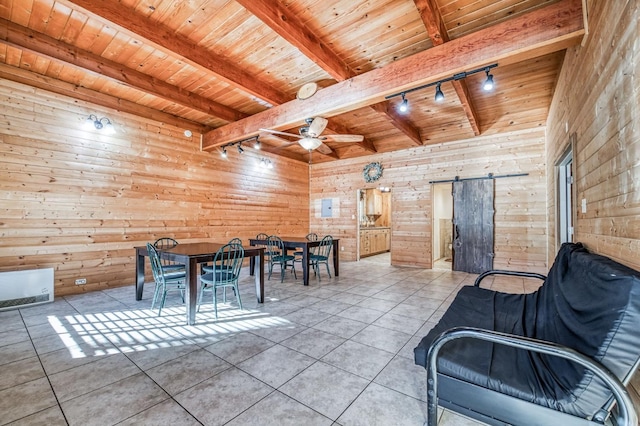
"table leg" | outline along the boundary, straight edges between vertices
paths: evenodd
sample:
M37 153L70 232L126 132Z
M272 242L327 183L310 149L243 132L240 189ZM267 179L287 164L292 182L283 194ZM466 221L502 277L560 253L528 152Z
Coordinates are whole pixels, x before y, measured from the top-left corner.
M137 250L136 263L136 300L142 300L144 284L145 272L145 255L141 253L141 252Z
M302 261L303 275L303 285L308 286L309 284L309 257L310 259L309 253L309 249L308 244L304 244L303 249L303 257Z
M197 268L197 263L195 258L190 258L188 262L185 262L185 272L188 281L185 286L185 301L187 325L195 325L195 319L197 296L197 283L198 279Z
M259 257L259 271L256 275L255 279L257 299L258 303L264 303L264 253L265 252L261 251ZM255 264L255 257L251 257L251 261Z
M250 263L250 268L249 270L250 276L253 276L255 272L255 256L251 256L249 261Z
M333 241L333 258L334 270L335 276L339 276L339 258L338 243L337 241Z

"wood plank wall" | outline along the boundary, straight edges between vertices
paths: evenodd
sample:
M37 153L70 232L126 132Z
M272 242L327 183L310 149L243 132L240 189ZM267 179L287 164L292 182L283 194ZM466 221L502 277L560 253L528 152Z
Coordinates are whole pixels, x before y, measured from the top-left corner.
M231 147L227 161L216 154L200 152L200 134L186 138L181 128L103 108L0 78L0 206L0 271L49 267L55 267L55 292L57 296L134 283L134 247L164 236L176 238L179 242L222 241L238 236L246 240L260 232L272 234L306 234L309 227L308 164L267 155L246 147L243 156ZM117 130L117 135L107 136L81 128L90 113L111 118ZM263 156L274 163L274 169L263 169L258 162ZM75 278L87 278L87 285L75 286Z
M583 47L576 47L567 52L548 119L548 182L549 228L554 229L556 218L555 164L569 142L569 135L576 133L574 161L576 201L576 217L574 241L584 242L589 249L640 270L640 55L638 49L640 10L640 0L608 2L588 1L589 33ZM549 233L549 259L553 259L558 248L555 233ZM586 199L587 213L582 213L580 209L582 199Z
M529 130L444 144L426 146L354 159L341 160L311 166L311 198L312 208L310 222L311 230L320 234L330 233L341 238L341 259L352 260L356 259L357 211L356 189L383 186L391 188L392 227L391 264L432 268L432 219L431 180L480 177L492 173L496 175L530 173L525 177L496 179L495 254L495 268L547 272L546 233L546 219L545 132L542 127ZM363 167L371 161L380 161L384 168L383 177L374 184L365 183L362 174ZM334 199L333 218L320 218L321 199Z

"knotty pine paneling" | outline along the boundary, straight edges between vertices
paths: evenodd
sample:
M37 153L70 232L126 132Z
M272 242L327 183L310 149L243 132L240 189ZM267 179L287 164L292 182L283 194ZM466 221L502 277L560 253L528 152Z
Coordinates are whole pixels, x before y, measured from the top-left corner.
M55 268L55 291L57 296L91 290L126 285L134 283L135 247L163 236L175 237L179 242L226 241L236 236L245 240L261 232L272 234L307 234L309 226L308 164L262 153L247 146L242 156L232 147L226 161L216 153L200 153L200 134L186 138L181 128L103 108L0 78L0 203L2 212L0 222L0 271L49 267ZM110 137L83 129L83 122L90 113L111 118L118 132ZM259 160L266 156L275 164L273 169L260 168ZM79 287L74 284L76 278L87 278L87 284Z
M313 165L311 172L311 206L310 230L319 234L331 233L341 239L341 259L352 260L356 259L357 215L357 189L383 186L391 188L391 263L400 266L415 266L428 268L432 267L432 205L430 180L480 177L492 173L496 175L527 173L529 176L495 179L495 231L496 237L494 267L500 269L523 270L547 272L546 236L546 219L545 129L536 128L500 135L471 139L452 143L426 146L354 159L348 159ZM367 184L362 177L362 168L371 161L381 162L384 168L383 177L374 184ZM333 198L334 218L321 218L319 209L323 198Z
M556 197L555 164L569 143L569 135L575 133L574 162L576 201L574 208L576 213L574 241L583 242L589 249L640 270L640 223L637 218L640 213L640 135L638 124L640 115L640 60L637 47L640 15L640 0L622 2L588 2L589 34L582 46L568 49L557 85L548 120L547 159L549 228L554 229L556 218ZM549 259L554 258L557 251L556 232L548 235ZM580 207L582 198L587 200L587 212L582 214Z

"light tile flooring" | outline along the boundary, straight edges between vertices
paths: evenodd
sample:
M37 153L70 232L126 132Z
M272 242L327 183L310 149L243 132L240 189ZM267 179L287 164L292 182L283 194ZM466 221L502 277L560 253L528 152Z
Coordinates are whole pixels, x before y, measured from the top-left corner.
M461 285L472 283L475 276L457 272L394 267L384 258L370 257L358 262L342 262L340 277L329 278L323 269L320 281L312 277L309 287L304 287L288 273L283 284L277 271L266 286L266 303L257 305L252 277L243 269L241 291L244 310L239 310L233 299L221 307L219 320L215 321L210 298L197 315L197 325L185 326L184 308L177 293L171 296L160 318L150 308L153 285L146 285L143 301L135 302L133 286L59 298L54 303L0 313L0 424L33 425L310 425L422 425L426 417L426 372L414 364L412 350L440 317ZM440 425L473 425L477 423L441 409ZM526 291L525 285L510 281L510 290Z

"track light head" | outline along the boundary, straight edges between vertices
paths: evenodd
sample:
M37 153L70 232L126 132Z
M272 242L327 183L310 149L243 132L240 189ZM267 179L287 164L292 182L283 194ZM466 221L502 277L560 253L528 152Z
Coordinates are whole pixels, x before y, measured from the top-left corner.
M488 91L489 91L493 90L494 86L493 76L494 75L490 74L490 70L487 68L485 72L486 72L487 79L485 81L483 85L483 90Z
M259 150L261 149L261 144L258 137L257 136L254 144L254 149Z
M239 153L241 154L245 151L244 150L241 145L241 143L240 143L237 148Z
M399 111L403 113L408 111L409 107L408 105L408 101L405 97L405 95L406 94L402 93L402 101L400 105L399 106Z
M436 102L440 102L444 100L444 95L441 89L441 84L442 83L438 82L436 87L435 100Z
M222 149L221 155L223 158L227 158L227 154L226 147Z

